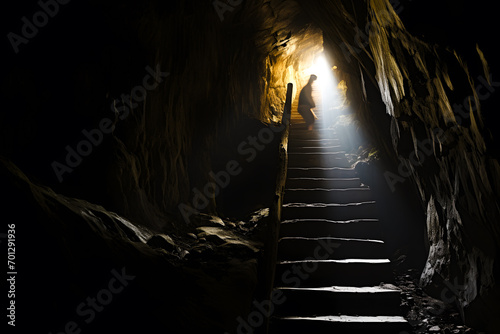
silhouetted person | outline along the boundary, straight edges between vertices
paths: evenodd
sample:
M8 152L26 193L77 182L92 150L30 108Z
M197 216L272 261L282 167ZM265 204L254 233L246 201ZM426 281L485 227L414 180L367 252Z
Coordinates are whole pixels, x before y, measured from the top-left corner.
M315 107L315 104L312 97L312 83L317 79L316 75L312 74L309 79L308 83L303 87L300 93L299 98L298 112L304 119L308 130L312 130L314 122L317 117L311 109Z

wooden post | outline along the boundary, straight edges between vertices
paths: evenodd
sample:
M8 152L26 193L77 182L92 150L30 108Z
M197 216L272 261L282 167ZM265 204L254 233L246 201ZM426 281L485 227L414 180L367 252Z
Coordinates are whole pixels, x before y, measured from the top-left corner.
M287 125L288 128L290 121L291 117L292 99L293 89L293 85L292 83L288 83L287 88L286 98L284 110L283 115L282 123Z
M267 237L265 250L268 256L266 272L268 273L267 286L266 293L268 300L271 300L275 277L275 269L277 261L277 253L279 234L279 229L281 221L281 215L285 183L287 174L288 156L287 152L288 148L288 139L291 115L293 84L288 82L287 88L286 99L281 123L285 126L281 135L279 147L279 162L278 171L276 179L276 183L275 198L270 209L270 222L269 233ZM269 333L269 318L266 318L263 328L265 333Z

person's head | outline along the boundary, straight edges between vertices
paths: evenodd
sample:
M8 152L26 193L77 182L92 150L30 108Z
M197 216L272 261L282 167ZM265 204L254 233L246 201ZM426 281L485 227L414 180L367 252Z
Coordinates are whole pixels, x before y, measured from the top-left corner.
M317 76L313 74L312 74L309 79L309 83L311 83L315 81L316 79L317 81Z

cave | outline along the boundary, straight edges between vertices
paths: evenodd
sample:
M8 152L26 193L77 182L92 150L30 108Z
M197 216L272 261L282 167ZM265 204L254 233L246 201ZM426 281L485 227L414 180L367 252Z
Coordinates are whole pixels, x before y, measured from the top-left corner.
M0 241L5 262L4 325L8 333L197 333L500 333L500 205L500 157L495 111L499 107L495 3L486 1L374 0L171 0L81 0L29 0L7 3L2 11L3 51L0 162L2 192ZM301 91L314 73L317 79L312 85L316 117L311 131L300 110ZM300 162L322 160L322 167L305 168ZM286 264L305 269L292 277ZM315 247L319 242L328 251L324 258ZM296 286L281 286L285 277ZM321 283L309 285L313 276Z

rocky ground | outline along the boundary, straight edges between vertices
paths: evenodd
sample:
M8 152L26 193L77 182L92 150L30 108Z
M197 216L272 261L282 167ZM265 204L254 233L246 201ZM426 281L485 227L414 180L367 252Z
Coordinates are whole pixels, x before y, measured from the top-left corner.
M3 186L0 207L6 221L13 222L20 240L16 260L22 265L23 271L17 282L16 303L24 306L19 312L19 321L15 326L23 332L33 331L59 333L71 327L83 332L100 333L118 332L151 333L165 332L176 333L214 333L233 332L238 325L237 318L249 313L253 301L262 290L258 280L263 261L263 243L269 211L262 209L241 220L230 221L207 215L197 215L185 231L155 231L138 225L101 206L79 199L68 197L33 183L11 162L0 159L0 180ZM118 281L112 276L117 274L123 286L119 289L112 285Z
M396 285L402 290L401 299L401 305L404 317L409 321L413 328L415 333L459 334L484 334L464 325L459 312L455 306L438 299L433 298L426 294L418 285L420 273L417 269L405 269L396 267L394 270Z

